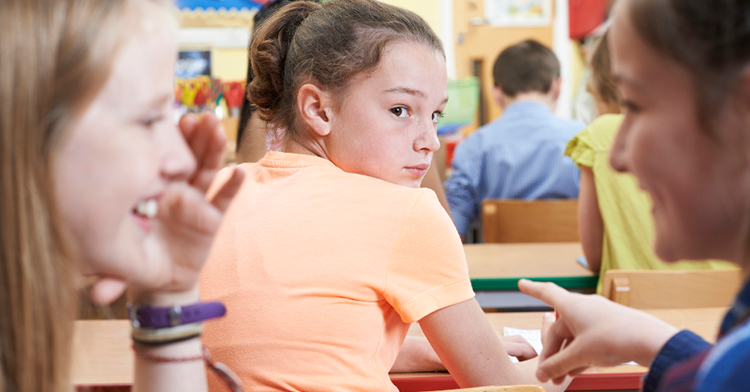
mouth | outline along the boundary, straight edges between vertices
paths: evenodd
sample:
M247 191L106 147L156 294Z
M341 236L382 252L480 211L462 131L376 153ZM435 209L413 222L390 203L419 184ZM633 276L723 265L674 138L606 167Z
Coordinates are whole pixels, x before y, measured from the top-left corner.
M139 200L132 209L131 212L137 224L145 231L149 231L151 227L151 221L157 216L159 207L157 197L150 197Z
M416 176L424 176L429 168L429 164L418 164L420 165L416 165L403 168L408 172Z

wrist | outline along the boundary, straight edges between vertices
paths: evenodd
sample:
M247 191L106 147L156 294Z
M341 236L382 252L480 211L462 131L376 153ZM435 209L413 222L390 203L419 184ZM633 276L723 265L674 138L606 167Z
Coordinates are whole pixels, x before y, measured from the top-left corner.
M644 338L638 341L641 343L636 349L636 356L634 356L634 361L641 365L648 367L653 360L659 353L665 345L673 336L679 332L677 328L669 324L659 320L659 325L653 325L647 333L643 333L643 331L639 331L638 335Z
M165 291L141 291L137 289L128 289L128 302L135 304L139 304L157 306L167 306L191 304L199 301L199 296L198 287L196 284L194 287L186 291L179 291L175 292Z

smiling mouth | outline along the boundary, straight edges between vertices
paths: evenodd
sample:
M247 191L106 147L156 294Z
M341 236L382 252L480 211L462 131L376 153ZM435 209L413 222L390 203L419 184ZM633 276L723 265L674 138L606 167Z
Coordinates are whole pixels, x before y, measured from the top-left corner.
M142 218L151 219L155 218L158 213L158 200L151 198L153 199L148 199L140 200L133 208L132 213Z

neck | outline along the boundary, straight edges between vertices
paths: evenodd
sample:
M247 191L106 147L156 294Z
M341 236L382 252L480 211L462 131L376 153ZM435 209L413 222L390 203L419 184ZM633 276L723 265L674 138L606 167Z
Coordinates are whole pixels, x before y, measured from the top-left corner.
M314 141L300 142L294 139L289 139L284 141L283 152L299 154L306 155L311 155L319 157L326 159L330 161L330 159L327 154L323 145Z
M553 97L551 93L529 92L524 93L520 93L513 97L505 96L503 108L505 108L516 102L535 102L543 104L548 107L553 113L556 109L557 100Z

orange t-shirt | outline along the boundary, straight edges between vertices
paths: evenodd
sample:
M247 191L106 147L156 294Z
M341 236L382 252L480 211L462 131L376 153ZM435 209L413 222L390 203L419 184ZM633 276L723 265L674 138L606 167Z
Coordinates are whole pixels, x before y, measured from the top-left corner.
M404 187L366 176L344 172L329 161L318 157L271 151L259 163L239 166L248 173L244 184L227 212L200 280L202 299L223 301L229 310L226 317L206 324L203 341L215 359L225 363L241 377L246 390L329 391L396 391L388 375L410 324L439 309L471 299L473 295L463 249L455 227L431 190ZM212 390L221 391L212 380ZM225 181L225 174L216 181Z

